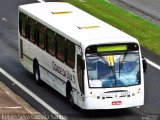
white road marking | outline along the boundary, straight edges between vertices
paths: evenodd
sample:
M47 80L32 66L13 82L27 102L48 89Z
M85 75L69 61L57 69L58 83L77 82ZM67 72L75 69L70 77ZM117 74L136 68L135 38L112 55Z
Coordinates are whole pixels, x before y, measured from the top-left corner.
M4 70L1 68L0 67L0 72L4 75L10 80L14 83L24 91L30 95L32 97L43 106L46 108L52 113L59 119L64 120L68 119L66 118L55 110L40 98L35 94L28 89L14 78L10 75Z
M7 22L7 19L6 18L2 18L3 21Z
M159 70L160 70L160 66L146 58L145 59L147 60L147 64L148 63L152 66L158 69Z
M21 109L23 107L0 107L0 109Z

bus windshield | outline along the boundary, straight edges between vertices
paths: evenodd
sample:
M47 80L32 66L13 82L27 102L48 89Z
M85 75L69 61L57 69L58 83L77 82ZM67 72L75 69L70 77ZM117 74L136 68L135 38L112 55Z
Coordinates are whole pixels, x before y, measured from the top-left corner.
M138 51L130 51L126 52L121 52L106 54L103 53L99 54L86 54L86 60L87 68L89 83L89 87L94 88L98 87L99 88L104 88L121 87L125 87L129 86L138 85L140 82L140 67L139 56Z

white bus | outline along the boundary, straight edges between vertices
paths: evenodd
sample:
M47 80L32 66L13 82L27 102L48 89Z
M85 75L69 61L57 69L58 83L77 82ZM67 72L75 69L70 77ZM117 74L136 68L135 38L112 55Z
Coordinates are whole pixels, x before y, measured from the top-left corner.
M133 107L144 105L144 86L143 63L141 55L140 45L136 39L85 12L68 3L60 2L47 2L45 3L38 3L23 5L19 6L19 46L20 60L24 67L33 74L37 83L46 83L64 96L67 97L71 105L76 105L83 109L113 109Z

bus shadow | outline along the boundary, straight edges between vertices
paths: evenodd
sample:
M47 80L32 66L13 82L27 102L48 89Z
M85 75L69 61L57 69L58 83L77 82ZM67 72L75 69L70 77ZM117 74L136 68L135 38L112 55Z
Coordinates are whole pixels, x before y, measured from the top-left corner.
M76 109L82 114L80 115L84 115L82 116L89 119L94 119L109 118L107 119L112 118L119 118L125 116L131 116L135 114L132 110L128 109L119 109L105 110L83 110L79 108L80 109Z

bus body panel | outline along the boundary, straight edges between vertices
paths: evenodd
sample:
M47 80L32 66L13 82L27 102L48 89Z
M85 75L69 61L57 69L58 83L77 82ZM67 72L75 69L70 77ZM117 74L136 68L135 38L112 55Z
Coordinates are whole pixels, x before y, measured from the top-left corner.
M71 83L73 88L75 89L74 93L77 97L77 84L78 84L76 80L75 81L76 76L74 70L63 64L63 63L41 49L40 49L35 45L29 41L23 38L21 39L23 42L23 60L21 57L20 60L22 64L26 69L32 73L33 73L33 62L35 58L38 62L40 71L40 76L41 80L45 82L56 90L63 95L66 96L66 85L67 81L71 81L69 82ZM59 71L59 69L63 70L64 71ZM70 80L71 79L73 80Z

